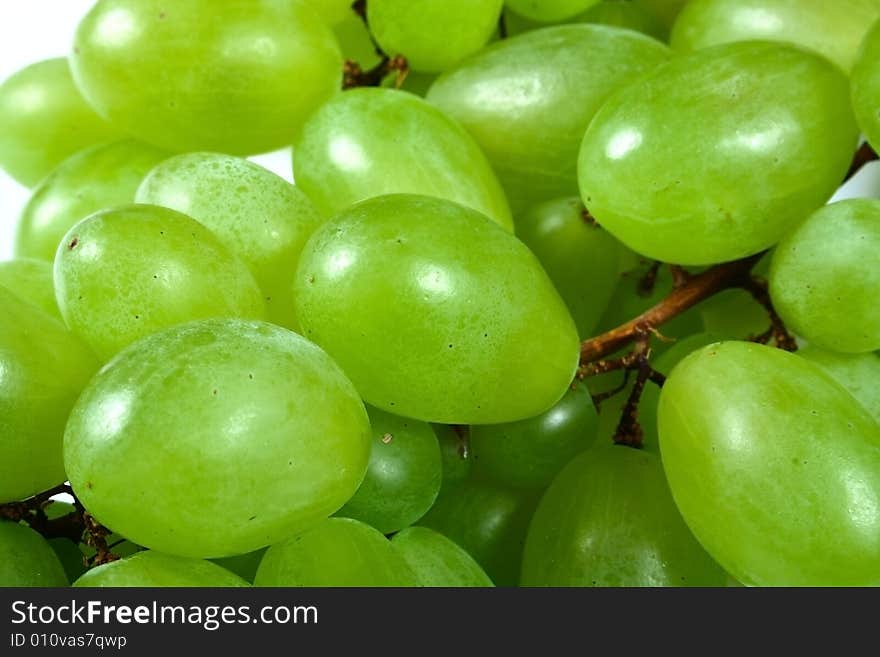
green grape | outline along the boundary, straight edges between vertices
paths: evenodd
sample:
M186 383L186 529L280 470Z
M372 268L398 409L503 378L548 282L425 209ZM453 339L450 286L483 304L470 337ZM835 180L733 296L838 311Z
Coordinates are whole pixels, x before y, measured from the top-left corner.
M476 140L497 172L516 213L536 203L577 194L577 152L580 141L593 116L612 92L667 60L670 50L657 41L631 31L605 26L578 24L542 29L496 43L439 77L429 91L427 99L464 126Z
M69 584L64 569L55 552L41 535L27 526L21 524L0 520L0 587L64 587Z
M64 459L71 484L85 507L105 525L145 547L183 556L211 558L242 554L278 542L330 515L354 494L365 473L369 454L369 422L361 401L348 379L323 351L296 334L271 324L238 320L203 320L173 327L140 340L122 352L91 381L71 413L64 439Z
M126 558L99 566L88 571L74 582L73 586L78 588L131 587L245 587L249 585L244 579L211 562L202 560L169 555L151 551L143 551Z
M367 5L367 15L370 29L383 50L390 54L401 54L405 56L410 67L415 71L431 73L441 72L450 68L468 56L480 50L490 39L496 31L504 0L421 0L417 3L410 0L371 0Z
M425 527L410 527L396 534L391 540L391 545L403 558L414 573L419 586L426 587L493 587L494 585L485 572L469 554L458 545L441 534Z
M878 63L880 59L880 21L876 26L870 30L864 39L856 62L852 71L851 84L851 100L859 126L872 146L880 151L880 67Z
M632 0L633 4L644 9L653 15L664 25L668 28L672 27L678 15L690 0Z
M300 2L216 0L194 0L172 3L162 0L99 0L78 26L70 65L78 88L99 113L138 139L174 151L210 150L238 154L252 154L273 150L291 144L308 115L340 89L343 61L333 33L314 10Z
M545 493L530 524L524 552L521 583L525 586L614 586L635 587L658 586L723 586L728 576L700 546L682 519L669 491L659 457L630 447L609 445L600 447L581 454L568 464Z
M694 0L687 5L677 19L671 37L671 46L677 51L690 51L725 43L753 40L777 41L801 47L822 55L848 73L853 67L861 40L870 27L880 16L880 0L768 0Z
M20 298L36 306L44 312L60 320L61 316L55 297L52 265L44 261L27 258L18 258L0 263L0 285Z
M132 202L138 186L145 175L156 165L169 155L165 152L135 141L126 140L92 147L75 154L60 164L35 190L33 195L25 207L16 230L14 249L18 256L53 261L59 244L68 230L85 217L98 211Z
M467 552L483 569L497 586L516 586L518 582L522 555L527 529L538 500L535 492L516 490L477 480L470 480L462 483L440 497L431 510L419 523L440 533L454 542Z
M78 543L66 537L47 538L46 541L55 553L62 566L68 581L74 581L86 571L86 565ZM44 509L47 519L51 520L69 515L76 510L73 504L53 499Z
M82 338L105 360L132 342L166 327L190 320L215 317L263 318L264 310L262 296L246 265L224 247L213 233L189 217L170 209L146 205L131 205L97 213L75 225L62 240L55 259L54 278L58 303L67 325Z
M441 454L442 468L442 480L440 494L444 494L469 478L473 464L473 460L469 445L470 428L462 425L453 425L433 424L432 427L438 440Z
M211 560L214 563L237 575L249 583L253 582L260 563L266 551L266 547L258 550L243 554Z
M803 217L827 201L850 167L857 131L848 106L840 100L847 95L847 79L836 67L819 56L781 44L748 42L718 46L676 59L618 93L604 105L586 131L579 159L580 190L585 204L602 226L639 254L667 262L688 265L710 264L747 256L774 244Z
M364 199L392 193L414 193L448 199L480 211L510 230L513 226L505 195L485 157L468 133L437 109L414 95L393 90L364 88L348 91L325 104L309 119L295 148L295 176L298 184L325 215L333 215Z
M34 186L67 157L90 145L123 137L123 132L101 119L82 97L74 85L67 58L57 58L35 63L14 74L0 85L0 167L19 182L27 186Z
M409 72L406 76L400 88L400 90L409 92L420 97L424 98L438 76L434 74L422 74L415 72ZM386 79L393 83L396 82L395 77L392 76Z
M666 382L661 395L658 416L663 465L678 508L700 542L731 575L746 585L819 586L880 585L880 426L854 398L818 366L790 352L752 343L725 342L705 347L680 362Z
M512 423L474 426L471 431L470 446L476 470L499 483L519 488L544 489L572 458L592 445L596 438L598 417L588 389L583 383L578 382L557 404L541 415Z
M759 304L755 300L750 293L739 289L729 289L718 294L698 306L705 331L716 335L717 339L745 339L757 336L765 332L771 326L767 311Z
M268 548L255 577L255 585L265 587L408 587L417 585L416 577L405 560L379 531L359 521L345 518L329 518L299 536Z
M507 422L542 413L559 400L570 384L578 363L579 343L571 317L537 260L522 243L478 212L448 201L416 195L389 195L362 202L323 225L311 238L301 258L294 295L304 335L324 347L341 365L367 402L388 412L426 421L456 424Z
M381 59L372 40L369 30L362 19L351 11L351 16L334 25L333 31L342 51L343 59L355 62L364 70L368 70L380 63Z
M69 332L61 322L0 286L0 382L0 503L21 500L59 484L66 480L62 459L62 438L69 411L99 364L86 345Z
M666 39L668 32L667 28L654 15L631 0L602 0L583 12L561 22L566 24L575 23L593 23L623 28L637 31L662 41ZM546 27L547 23L532 21L508 10L505 13L505 22L509 37L526 32Z
M599 0L505 0L505 4L514 12L532 20L544 22L555 22L570 18L582 12L591 6L599 2Z
M191 217L211 230L229 250L240 257L250 268L264 295L269 321L295 330L297 326L292 295L292 285L299 256L309 236L322 221L311 202L302 191L261 166L233 156L205 153L191 153L177 156L165 161L150 172L137 191L135 202L167 207Z
M395 416L373 408L367 408L372 430L372 445L366 475L354 496L338 511L337 515L362 521L386 534L390 534L413 524L431 508L438 494L442 479L442 461L437 438L428 423Z
M798 355L817 365L848 390L853 397L862 404L875 419L880 423L880 355L875 353L853 354L842 354L822 349L813 345L808 345L798 350Z
M537 206L517 219L516 226L518 236L538 258L565 302L574 320L581 338L588 338L595 329L612 296L618 275L619 257L618 242L607 232L585 220L580 199L574 198L551 201Z
M880 306L876 302L880 295L880 199L852 199L828 205L818 210L780 242L773 255L769 280L771 297L775 308L788 327L813 344L836 352L857 353L880 350Z
M306 4L312 6L324 21L327 25L336 26L347 19L354 17L361 21L352 10L352 0L305 0Z

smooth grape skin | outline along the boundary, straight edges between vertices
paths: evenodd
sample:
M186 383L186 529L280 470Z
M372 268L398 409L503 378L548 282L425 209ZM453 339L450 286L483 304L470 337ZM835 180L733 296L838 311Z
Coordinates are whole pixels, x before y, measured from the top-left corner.
M55 297L53 279L53 269L51 264L41 260L25 258L18 258L0 263L0 286L55 318L61 321L61 317Z
M254 584L263 587L409 587L419 585L416 577L404 559L379 531L359 521L345 518L330 518L294 538L269 548L260 564Z
M817 366L796 355L755 343L725 342L705 347L685 358L672 372L661 393L658 417L662 458L673 496L688 525L709 553L736 579L747 585L818 586L876 586L880 581L880 426L844 388Z
M861 353L880 349L880 305L876 302L880 295L880 199L852 199L825 206L814 213L779 244L773 255L769 279L771 296L775 308L788 327L811 343L833 351L848 353Z
M517 219L516 234L538 258L565 302L574 320L581 338L586 339L593 333L612 296L617 280L620 256L619 244L608 232L584 220L582 205L579 198L568 198L548 202L537 206Z
M260 320L265 312L262 295L245 263L227 250L213 233L193 219L170 209L146 205L131 205L94 214L73 227L59 245L54 267L54 279L58 304L67 325L82 338L105 360L136 340L172 325L191 320L215 317L237 317Z
M335 26L342 22L346 19L355 15L352 9L352 2L349 0L304 0L308 4L318 13L325 23L331 26Z
M89 570L72 584L76 588L116 587L244 587L249 586L247 581L227 570L209 561L181 557L150 551L142 551L124 559L108 563Z
M470 449L478 472L502 484L519 488L544 489L572 458L592 445L596 438L598 416L588 389L579 381L576 386L569 390L556 405L541 415L512 423L474 426L471 430Z
M32 187L47 175L64 159L83 148L98 143L122 138L124 134L118 127L112 126L99 117L82 97L74 85L67 58L58 58L35 63L14 74L0 85L0 167L21 184Z
M85 507L107 526L145 547L183 556L210 558L242 554L283 540L333 513L354 494L364 475L369 455L369 422L361 400L344 374L323 351L296 334L267 323L236 320L209 320L176 326L138 341L120 354L92 380L71 413L64 438L64 458L70 482Z
M59 558L44 538L31 528L20 524L2 520L0 524L0 587L63 587L68 585L68 581Z
M371 31L380 47L390 55L403 54L412 69L419 72L434 73L446 70L468 56L480 50L489 40L496 30L504 0L421 0L417 3L410 0L373 0L367 4L367 16Z
M880 59L880 22L868 32L862 43L858 58L853 69L851 79L851 100L859 126L872 146L876 149L880 149L880 67L878 63Z
M676 59L616 94L597 114L584 137L578 164L582 200L601 225L634 251L654 259L688 265L702 265L731 260L759 252L777 242L790 228L829 198L848 169L856 142L857 130L845 98L848 92L847 79L834 65L819 56L781 44L746 42L719 46Z
M413 524L431 508L439 492L442 479L442 463L439 445L433 430L427 423L395 416L374 408L368 408L372 434L370 456L365 477L354 496L338 511L337 515L362 521L386 534L390 534Z
M513 11L525 17L536 21L547 22L554 22L573 17L593 5L597 4L600 0L506 0L505 4Z
M875 353L853 354L842 354L822 349L813 345L808 345L798 350L797 354L822 368L827 373L851 393L879 423L880 421L880 355Z
M299 256L309 236L322 221L308 196L294 186L261 166L233 156L207 153L191 153L177 156L165 161L150 172L137 191L135 202L167 207L191 217L211 230L229 250L239 256L250 268L264 295L268 319L272 322L295 330L297 326L292 295L292 285Z
M518 585L523 547L528 527L539 498L534 492L517 490L482 481L471 479L443 493L428 514L418 524L433 529L453 541L463 549L478 563L497 586L514 586Z
M683 521L670 494L659 458L652 454L625 446L603 445L578 456L562 471L544 495L531 522L524 551L521 584L525 586L724 586L728 575L704 551Z
M664 62L669 56L668 48L655 40L629 30L597 25L578 24L538 30L496 43L439 77L429 91L427 99L465 127L480 145L497 172L515 212L540 202L577 194L577 154L580 141L593 116L613 91Z
M0 287L0 368L2 382L0 389L0 503L20 500L64 482L66 478L62 460L62 438L69 411L99 364L87 346L66 329L60 321L18 297L4 287Z
M391 540L391 545L403 558L414 573L419 586L426 587L494 587L493 583L476 561L462 548L441 534L425 527L410 527L396 534Z
M164 0L99 0L78 26L70 65L78 88L101 115L139 139L176 152L205 150L241 154L253 154L272 150L291 144L308 115L340 89L342 71L342 57L332 32L313 9L304 3L272 0L192 0L170 4Z
M876 0L742 0L694 0L688 4L678 17L671 35L671 46L678 51L690 51L730 42L754 40L777 41L792 44L821 54L848 73L852 68L862 39L869 28L880 16L880 2Z
M650 12L641 7L631 0L602 0L585 11L562 22L567 23L593 23L629 29L637 31L665 42L668 33L667 28ZM508 10L505 13L505 22L509 37L526 32L547 27L545 23L530 20Z
M493 423L512 421L542 413L562 397L573 378L579 355L579 340L571 317L534 255L518 240L476 211L445 200L413 195L391 195L364 201L324 224L313 236L302 254L294 294L304 335L325 348L341 365L367 402L385 411L422 420L450 424Z
M168 156L166 152L131 139L91 147L73 155L60 164L36 189L24 209L16 230L14 249L17 256L43 259L53 263L59 243L70 228L89 215L104 209L131 203L142 179L153 167Z
M430 104L411 94L394 90L365 88L348 91L325 104L309 119L295 148L295 176L297 183L325 215L331 216L364 199L391 193L414 193L448 199L480 211L511 231L513 224L505 195L491 167L477 145L464 129Z

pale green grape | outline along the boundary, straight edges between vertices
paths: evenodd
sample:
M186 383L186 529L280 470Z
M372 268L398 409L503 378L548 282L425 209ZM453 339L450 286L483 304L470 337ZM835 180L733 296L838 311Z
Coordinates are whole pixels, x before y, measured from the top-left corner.
M438 441L431 427L426 423L392 415L375 408L367 408L372 430L370 458L364 479L354 496L340 509L337 515L362 521L386 534L390 534L413 524L431 508L438 494L442 479L442 461Z
M755 343L725 342L705 347L680 362L662 389L658 417L663 464L678 508L703 547L736 579L748 585L819 586L880 585L880 426L844 388L816 365L797 355Z
M334 34L340 46L344 59L356 62L365 71L380 63L381 59L371 38L370 32L362 19L352 12L350 17L344 19L333 27Z
M305 0L306 4L310 5L329 26L336 26L350 17L360 18L356 16L352 10L352 0Z
M391 544L407 563L415 575L419 586L428 587L490 587L495 586L485 572L464 549L441 534L425 527L410 527L396 534L391 540Z
M17 256L37 258L53 262L59 244L68 230L85 217L98 211L132 202L138 186L145 175L156 165L168 156L166 152L135 141L125 140L92 147L75 154L60 164L36 189L25 207L16 229L14 249Z
M606 231L584 220L582 203L576 198L554 200L537 206L517 219L516 226L517 235L538 257L569 309L582 338L587 338L593 333L614 292L619 266L619 243Z
M409 65L416 71L432 73L444 71L481 49L489 40L496 30L504 0L399 0L370 0L367 5L367 15L371 31L384 51L392 55L401 54L405 56Z
M468 480L443 494L419 524L437 531L454 542L467 552L483 569L497 586L514 586L518 583L523 547L529 523L538 501L537 495L530 491L516 490L477 480Z
M63 587L68 585L67 577L59 558L44 538L29 527L16 523L0 520L0 587Z
M871 26L880 16L880 0L774 0L694 0L687 5L678 17L671 35L671 46L678 51L695 50L724 43L753 40L777 41L791 44L820 53L848 73L853 67L861 40Z
M668 30L657 17L631 0L602 0L585 11L570 18L556 23L593 23L629 29L639 32L660 40L665 40L668 34ZM509 37L526 32L546 27L547 23L530 20L506 9L505 14L505 22Z
M521 584L525 586L617 586L634 587L657 586L723 586L728 576L700 546L682 519L670 494L659 458L652 454L628 447L609 445L599 447L579 455L561 472L544 495L530 525L524 553Z
M215 317L262 318L265 311L262 296L246 265L223 246L215 235L193 219L170 209L146 205L131 205L94 214L73 227L59 245L54 268L54 279L58 303L67 325L106 360L130 343L166 327L190 320Z
M363 478L369 455L369 423L364 407L348 379L324 352L298 335L270 324L237 320L206 320L176 326L142 339L118 355L90 383L71 412L64 438L64 459L70 481L84 506L107 526L145 547L183 556L209 558L243 554L284 539L333 513L354 493Z
M45 312L60 320L61 316L56 302L54 290L52 265L42 260L26 258L18 258L0 263L0 285L20 298L36 306Z
M571 317L536 258L522 243L478 212L448 201L416 195L389 195L362 202L323 225L312 237L301 257L294 294L303 334L324 347L340 364L368 403L389 412L427 421L451 424L507 422L542 413L560 399L571 382L578 362L579 342Z
M880 22L865 37L852 73L851 84L851 100L859 126L865 134L871 145L876 149L880 149L880 65Z
M262 559L266 551L266 547L258 550L240 555L236 555L217 559L212 559L211 561L242 578L247 582L252 583L256 575L257 570Z
M62 458L62 438L69 411L99 364L87 346L68 331L60 321L0 286L0 373L0 503L24 499L61 483L66 479Z
M700 315L706 332L715 334L718 338L733 339L745 339L760 335L769 328L770 322L767 311L755 301L751 294L743 290L729 288L698 306Z
M649 12L664 24L668 28L672 27L678 15L690 0L631 0L633 4L640 7Z
M321 219L311 202L302 191L261 166L233 156L207 153L191 153L177 156L165 161L150 172L138 190L135 198L136 202L167 207L187 215L210 229L231 252L239 256L250 268L264 295L268 318L276 324L296 329L292 292L292 285L300 252Z
M345 518L329 518L299 536L268 548L255 577L255 586L284 587L408 587L417 585L417 578L404 559L379 531L359 521Z
M773 255L770 276L770 292L775 308L788 327L811 343L833 351L848 353L859 353L880 349L880 263L880 199L851 199L826 206L815 212L779 244Z
M505 196L487 160L473 140L460 126L423 100L411 94L387 89L355 89L340 95L324 105L310 118L295 148L295 176L298 184L324 214L334 215L360 200L392 193L414 193L448 199L480 211L505 227L512 229L512 220Z
M555 22L570 18L585 10L600 0L505 0L505 5L515 12L525 17L536 21L547 22Z
M830 375L839 383L845 387L869 412L880 423L880 355L875 353L853 354L842 354L822 349L813 345L808 345L798 350L797 354L817 365Z
M254 154L291 144L307 116L340 89L342 69L341 53L332 32L313 9L300 2L280 2L276 0L191 0L171 4L164 0L99 0L78 26L71 61L74 79L85 97L100 114L139 139L173 151L211 150L239 154Z
M427 99L464 126L476 140L497 172L515 211L540 202L577 194L577 153L580 140L594 115L613 91L663 63L669 56L668 48L653 39L627 30L603 26L580 24L538 30L496 43L439 77L428 93Z
M88 146L101 142L122 138L124 132L101 119L82 97L74 84L66 57L35 63L14 74L0 85L0 167L16 180L27 186L35 185L67 157Z
M584 136L578 165L582 200L601 225L636 252L658 260L688 265L710 264L754 254L774 244L803 217L824 203L838 186L850 164L856 140L856 128L848 105L840 100L848 94L847 79L834 65L817 55L782 44L747 42L718 46L678 58L615 95L598 113Z
M208 561L169 555L151 551L143 551L126 558L99 566L88 571L74 582L73 586L81 588L116 587L244 587L250 585L244 579L221 567Z
M473 460L469 445L470 428L462 425L452 425L434 424L432 427L437 437L441 453L442 467L441 495L447 492L468 478L472 470Z
M598 417L587 386L579 382L553 407L539 416L506 424L472 426L470 446L476 469L499 483L521 488L544 489L572 458L592 445L596 438Z

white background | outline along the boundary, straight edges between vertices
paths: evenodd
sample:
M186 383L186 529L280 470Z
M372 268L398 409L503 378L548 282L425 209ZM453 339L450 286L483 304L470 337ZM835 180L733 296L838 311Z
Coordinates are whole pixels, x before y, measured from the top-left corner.
M81 17L86 14L95 0L0 0L0 82L30 63L45 59L67 55L72 45L74 32ZM0 261L11 258L14 229L22 209L31 192L14 181L0 169ZM289 151L280 152L251 158L290 181L291 177Z
M93 0L0 0L0 80L4 80L17 70L33 62L48 58L66 55L70 48L77 23L93 4ZM0 170L0 261L12 256L12 239L16 222L30 192L16 183ZM837 195L835 199L850 196L871 196L880 198L880 163L875 162L868 166ZM291 175L289 154L285 151L254 158L268 168L289 179Z

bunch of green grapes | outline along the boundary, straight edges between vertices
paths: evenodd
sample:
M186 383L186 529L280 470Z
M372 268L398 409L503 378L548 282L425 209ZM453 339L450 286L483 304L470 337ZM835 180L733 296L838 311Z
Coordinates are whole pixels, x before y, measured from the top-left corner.
M154 587L331 586L425 587L570 586L880 586L880 201L866 197L828 203L847 178L863 133L863 156L880 138L880 0L825 2L777 0L482 0L477 1L219 0L98 0L80 22L68 57L35 63L0 84L0 168L32 191L10 241L14 258L0 264L0 518L0 586ZM244 157L281 148L289 168L279 175Z

